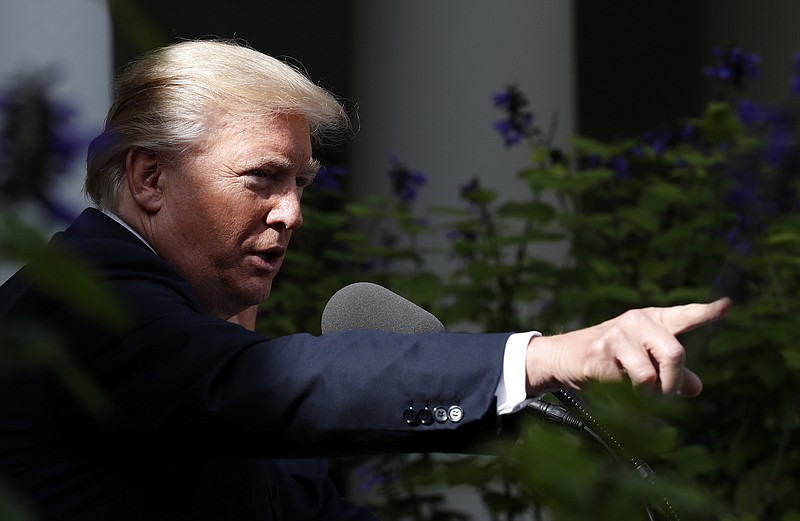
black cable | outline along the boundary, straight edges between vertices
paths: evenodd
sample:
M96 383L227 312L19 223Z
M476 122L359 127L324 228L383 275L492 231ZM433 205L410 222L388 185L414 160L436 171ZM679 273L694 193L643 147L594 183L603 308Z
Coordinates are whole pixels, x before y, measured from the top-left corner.
M588 411L583 402L572 391L560 390L553 393L562 403L575 412L543 400L537 400L531 403L526 407L528 412L548 422L588 434L608 452L614 460L624 468L653 483L655 479L655 472L645 463L635 458L626 456L625 451L620 443L600 425ZM661 509L670 521L680 521L678 517L668 500L662 497L658 499ZM655 521L654 515L649 505L645 501L643 505L650 521Z
M624 468L655 484L655 473L646 463L628 455L620 443L598 423L596 419L590 414L582 400L572 391L563 389L551 393L557 398L568 408L584 421L585 425L582 432L587 432L605 448ZM669 521L681 521L667 498L662 496L658 498L659 506ZM644 503L647 513L652 521L653 515L648 505Z
M626 466L625 464L611 447L606 442L603 438L590 428L587 426L582 429L599 443L618 463L624 467ZM643 506L650 521L656 521L653 513L647 502L643 502Z
M532 414L539 417L547 422L580 431L584 428L585 422L577 416L563 408L549 402L540 399L528 404L527 411Z

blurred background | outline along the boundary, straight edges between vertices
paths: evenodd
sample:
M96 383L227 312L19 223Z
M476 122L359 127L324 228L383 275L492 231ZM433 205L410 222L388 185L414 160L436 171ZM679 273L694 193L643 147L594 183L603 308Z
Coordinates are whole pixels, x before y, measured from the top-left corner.
M300 0L294 2L111 0L0 0L0 86L26 74L45 74L51 94L73 110L74 137L85 144L101 126L110 98L110 83L114 72L139 53L180 39L205 37L240 38L263 52L300 63L314 80L336 93L350 109L358 133L344 149L329 152L329 160L347 166L350 173L347 190L355 197L387 189L390 158L396 157L428 175L428 186L419 194L421 207L455 202L459 187L477 174L490 179L500 194L517 194L521 186L514 173L529 158L525 149L507 150L492 126L497 117L490 96L511 83L525 92L543 127L555 121L556 143L564 144L575 133L602 139L626 137L673 122L676 118L699 114L708 96L708 83L700 71L711 59L711 48L735 43L775 59L763 60L762 77L750 93L762 99L783 99L791 70L791 55L800 45L793 25L800 14L800 5L778 0L585 1L549 0L450 0L424 1L354 0L333 2ZM84 206L80 186L85 156L76 153L67 176L58 177L57 198L75 213ZM8 267L0 272L2 280L10 274Z
M56 175L36 175L34 202L6 194L0 213L9 212L47 233L64 227L86 205L81 192L86 145L100 131L110 101L112 76L134 56L177 40L210 37L237 38L266 53L302 66L313 80L334 92L351 112L355 134L344 146L322 151L324 163L348 172L339 199L321 201L335 210L393 190L391 169L424 173L425 185L413 196L426 224L443 216L423 209L463 204L465 186L478 177L497 200L520 200L530 189L529 181L517 173L539 162L537 148L509 146L498 133L497 93L512 87L524 93L535 125L546 134L547 173L561 175L552 152L570 150L575 134L612 144L702 117L718 86L703 71L720 58L711 49L737 47L758 55L758 79L744 74L748 96L765 103L784 104L798 66L800 4L781 0L409 0L277 1L225 0L0 0L0 123L6 148L14 136L36 135L37 128L18 124L35 120L41 98L31 95L29 104L13 105L23 92L46 96L50 103L49 128L58 129ZM673 431L661 431L643 444L695 494L707 494L725 506L724 514L681 488L671 491L701 519L800 519L794 472L800 467L797 445L798 414L792 397L800 387L800 359L795 314L799 311L795 219L778 236L786 264L778 274L759 257L747 268L760 275L737 320L738 327L709 350L700 350L709 389L688 413L656 412L672 421ZM427 464L422 483L446 482L446 508L414 492L388 491L389 519L580 519L603 501L603 491L620 487L589 480L582 490L549 490L547 480L559 472L542 461L563 449L554 466L563 466L565 457L597 480L604 479L603 463L591 472L581 466L588 457L579 446L537 430L531 456L543 481L522 484L507 468ZM719 265L731 259L725 246L687 249L679 283L630 278L628 273L603 286L619 258L611 255L597 279L575 280L537 264L524 280L563 292L547 313L539 313L542 295L513 296L550 330L608 316L619 308L710 296ZM273 317L310 315L291 301L308 298L307 285L316 290L305 306L319 311L327 295L347 278L299 256L276 284L269 334L315 329L317 325ZM643 273L660 263L678 266L684 253L674 253L688 241L680 236L663 252L647 243L677 229L675 213L689 219L698 207L681 207L674 190L668 203L656 198L654 208L670 207L650 236L637 231L614 245L615 252L628 247L631 266L641 254ZM358 462L342 466L340 482L358 500L369 501L398 464ZM536 254L557 264L568 256L581 264L580 253L604 254L573 238L573 243L549 239L536 242ZM465 259L430 252L426 268L444 278ZM460 326L496 330L500 325L465 308L453 315ZM760 281L783 282L782 307L759 301ZM418 301L435 300L428 277L400 283ZM633 161L635 145L620 149L584 143L584 151L609 159L621 150ZM443 239L435 234L420 234L412 248L431 251ZM0 282L15 271L18 258L0 253ZM0 155L0 187L12 177L8 149ZM708 204L720 194L699 175L697 181ZM598 205L626 204L649 186L643 183L641 190ZM485 487L498 475L507 486L504 495ZM434 505L405 515L408 500ZM651 186L672 178L661 163ZM368 256L392 258L391 245L385 250L364 250ZM629 519L606 508L595 519ZM657 218L633 212L637 227ZM482 298L477 285L472 294L463 288L464 301ZM695 156L686 155L700 173L706 165ZM415 252L396 255L416 267ZM560 186L554 183L543 190L548 199ZM394 217L408 217L405 200ZM773 172L773 164L759 163L758 171ZM551 510L528 507L552 500ZM586 196L602 198L606 184ZM591 313L573 303L597 304ZM706 254L709 260L702 267L692 263ZM321 223L311 212L308 229ZM304 247L303 230L292 241ZM797 161L786 170L796 178ZM464 471L455 478L444 467ZM598 288L590 300L589 284Z

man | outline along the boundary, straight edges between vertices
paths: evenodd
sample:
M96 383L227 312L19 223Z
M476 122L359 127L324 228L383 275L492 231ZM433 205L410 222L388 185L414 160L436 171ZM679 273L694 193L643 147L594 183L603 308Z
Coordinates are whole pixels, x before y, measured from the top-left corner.
M0 472L33 501L47 519L356 519L369 515L341 503L326 483L287 476L264 458L398 451L456 451L496 430L498 416L522 409L526 399L556 388L580 388L586 381L629 378L634 385L690 396L701 392L700 379L684 367L684 351L674 335L723 316L729 302L632 311L599 325L550 338L533 333L473 335L453 334L400 335L373 331L354 331L313 337L305 334L268 340L234 322L248 322L247 311L267 298L292 234L302 223L300 197L317 172L311 143L327 141L347 128L347 115L332 96L283 63L244 47L220 41L182 42L142 57L121 73L103 134L90 145L85 189L98 208L86 210L54 243L81 257L104 280L130 313L129 325L121 329L84 317L19 273L0 289L0 320L36 320L58 332L73 355L106 392L115 409L107 417L92 417L49 373L33 371L4 379L0 385ZM443 422L418 422L414 415L428 405L443 406L452 412Z

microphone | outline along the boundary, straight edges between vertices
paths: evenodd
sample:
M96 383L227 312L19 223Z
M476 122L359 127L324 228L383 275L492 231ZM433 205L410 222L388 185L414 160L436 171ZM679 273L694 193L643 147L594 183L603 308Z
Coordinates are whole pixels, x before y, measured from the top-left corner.
M433 332L445 332L445 327L434 315L399 295L377 284L366 282L357 282L340 289L330 298L322 313L321 326L322 334L355 329L369 329L408 334Z

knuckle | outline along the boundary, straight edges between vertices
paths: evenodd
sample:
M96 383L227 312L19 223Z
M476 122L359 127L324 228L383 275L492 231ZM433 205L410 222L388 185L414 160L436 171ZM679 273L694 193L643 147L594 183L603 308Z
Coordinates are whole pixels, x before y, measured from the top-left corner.
M632 309L625 312L621 316L625 322L630 322L637 323L642 321L648 314L648 309Z
M612 346L620 342L626 335L625 333L626 329L623 325L615 322L605 329L604 334L596 340L597 348L609 349Z
M670 346L666 348L661 356L663 362L673 365L678 365L684 362L685 356L685 352L682 346Z
M588 349L589 351L587 359L591 360L602 360L613 356L613 349L615 333L609 331L602 337L595 340L589 344Z
M629 372L629 377L634 385L651 385L657 383L659 376L657 371L652 367L642 367L634 372Z

